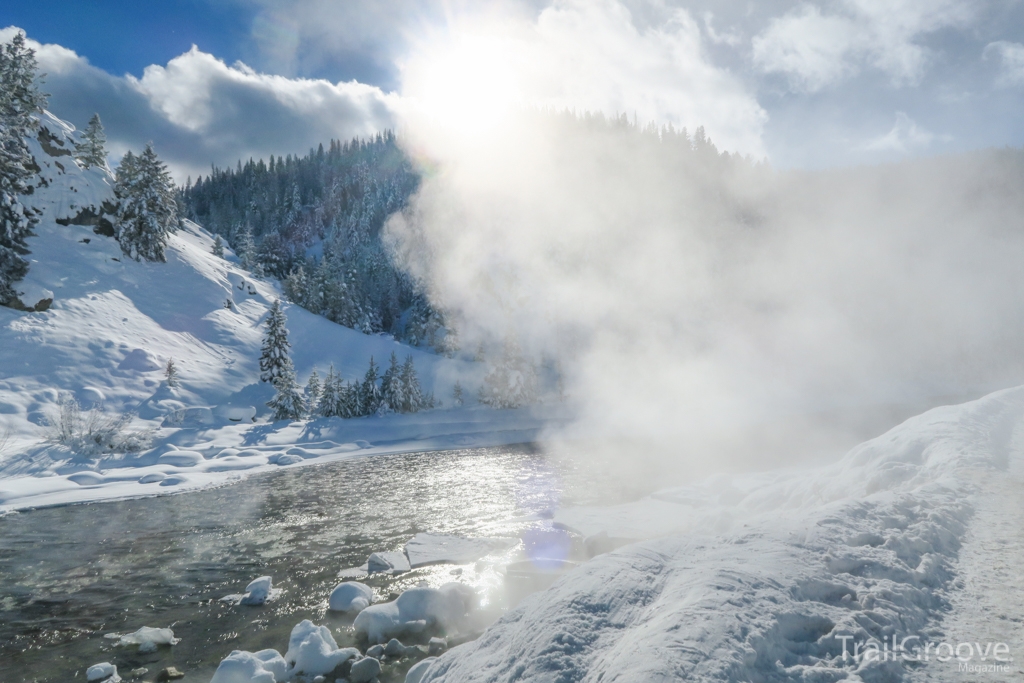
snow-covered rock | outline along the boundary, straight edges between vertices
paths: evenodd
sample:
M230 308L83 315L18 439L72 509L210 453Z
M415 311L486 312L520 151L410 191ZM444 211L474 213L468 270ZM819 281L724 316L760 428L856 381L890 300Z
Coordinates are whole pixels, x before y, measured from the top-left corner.
M356 648L339 648L329 629L325 626L318 626L307 620L303 620L293 628L290 636L289 647L284 657L290 668L290 674L303 674L307 676L326 675L344 662L360 655Z
M175 637L172 628L156 628L143 626L133 633L125 634L107 634L106 638L116 639L119 646L137 645L140 653L155 652L159 646L172 646L181 641Z
M367 561L367 565L369 573L382 572L399 573L411 570L409 560L403 552L399 551L392 551L390 552L376 552L370 555Z
M381 667L379 659L367 656L357 661L352 665L349 676L350 683L369 683L375 679L381 672Z
M103 662L89 667L86 672L86 681L89 683L97 683L101 682L112 683L117 683L122 680L118 675L116 666L108 662Z
M205 460L201 454L193 451L175 450L160 455L157 461L160 464L169 465L177 467L192 467L201 463Z
M436 659L436 657L427 657L411 667L406 674L405 683L420 683L426 673Z
M288 666L284 659L276 650L268 649L254 653L238 650L234 651L220 663L210 683L282 683L288 679Z
M373 600L373 591L369 586L355 581L347 581L339 584L332 592L329 598L329 609L333 611L346 612L360 612L371 604Z
M404 550L411 568L444 563L464 564L476 561L490 553L509 549L519 542L515 539L493 538L465 538L456 536L425 533L419 533L405 545Z
M429 629L435 629L444 633L454 633L460 628L468 614L475 605L476 595L471 587L458 583L448 583L437 589L425 587L410 589L404 592L394 602L372 605L360 612L353 624L356 633L373 643L383 643L394 637L399 637L406 633L417 633Z
M268 576L263 576L255 579L247 585L245 594L240 600L240 604L245 605L257 606L265 603L273 594L272 577Z

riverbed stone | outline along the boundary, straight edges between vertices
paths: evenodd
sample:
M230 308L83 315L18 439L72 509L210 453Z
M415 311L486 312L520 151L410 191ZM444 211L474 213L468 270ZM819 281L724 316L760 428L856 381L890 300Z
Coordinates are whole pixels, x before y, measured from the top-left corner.
M184 678L186 675L175 667L171 666L172 667L167 667L160 671L156 680L160 683L165 681L176 680Z
M366 654L367 657L371 657L379 660L385 653L385 645L377 644L367 649Z
M428 647L428 654L431 656L439 655L448 649L447 641L443 638L437 637L433 637L429 640Z
M380 674L381 670L380 662L376 658L370 657L366 657L353 664L349 674L349 680L353 683L369 683Z

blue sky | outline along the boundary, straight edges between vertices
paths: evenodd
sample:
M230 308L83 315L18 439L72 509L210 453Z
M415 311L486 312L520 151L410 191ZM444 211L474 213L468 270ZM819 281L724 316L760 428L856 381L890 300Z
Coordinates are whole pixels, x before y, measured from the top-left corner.
M439 63L450 72L440 80L465 111L489 111L473 101L474 94L502 88L501 65L516 63L516 97L529 104L634 112L641 118L691 127L704 124L720 147L768 158L779 167L827 167L881 162L988 147L1024 144L1024 5L1016 0L715 0L380 0L371 3L330 0L180 0L176 2L8 1L0 8L0 27L20 27L37 43L53 111L80 126L97 110L106 123L114 155L153 140L179 176L244 157L301 152L329 137L360 135L399 124L402 103L415 91L421 98ZM497 57L480 48L451 50L474 42L508 48ZM493 79L480 65L497 64Z

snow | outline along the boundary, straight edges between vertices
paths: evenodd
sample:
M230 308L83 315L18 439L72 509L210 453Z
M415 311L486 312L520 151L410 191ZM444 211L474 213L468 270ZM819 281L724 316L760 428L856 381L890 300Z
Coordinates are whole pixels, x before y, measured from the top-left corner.
M961 582L994 596L1008 591L991 585L994 566L1014 593L1019 587L1020 544L995 550L997 556L967 557L965 550L994 546L992 533L976 525L999 521L1004 529L1024 520L1020 486L1005 487L1008 471L1024 484L1024 388L998 392L972 403L929 411L854 449L837 463L825 467L723 477L661 493L632 505L559 511L555 519L570 520L590 534L646 539L595 557L503 617L478 639L440 655L422 681L589 680L694 680L863 681L896 680L908 674L919 680L957 679L957 661L912 663L853 654L853 644L917 638L910 643L949 642L944 620L958 627L963 642L988 636L1018 645L1020 630L978 613L979 606L1004 611L990 598L973 608L950 598L960 592ZM843 642L850 643L849 657L843 658Z
M139 653L146 653L155 652L159 646L172 646L180 642L180 638L175 638L173 630L166 628L155 628L143 626L135 632L128 634L108 634L104 637L111 639L116 639L119 646L137 645Z
M356 634L373 643L383 643L407 633L419 633L429 629L437 629L447 634L457 632L475 603L476 595L472 588L467 585L453 582L445 584L438 588L420 587L406 590L393 602L371 605L358 614L353 624Z
M325 626L318 626L307 620L303 620L293 628L290 637L288 650L284 658L290 667L289 674L301 673L309 676L324 675L331 672L339 665L349 659L359 656L359 651L354 648L339 649L329 629Z
M367 568L370 573L381 572L386 572L395 574L405 572L411 569L410 563L404 552L398 551L391 551L387 552L376 552L370 555L367 561Z
M88 683L107 680L111 683L118 683L121 679L118 675L116 666L108 662L104 662L89 667L86 672L86 679Z
M0 454L0 514L33 507L163 494L221 484L259 472L376 454L491 446L532 441L559 410L545 408L498 411L477 405L379 417L268 423L271 386L259 382L258 362L266 313L281 293L277 281L256 278L239 267L232 255L225 259L212 255L213 237L191 222L169 239L166 263L135 262L123 255L117 241L81 224L112 199L112 177L106 168L81 169L70 157L51 158L34 138L28 143L46 182L24 200L42 213L34 235L28 239L30 271L18 287L27 306L52 295L53 303L42 313L0 308L0 435L10 434ZM370 358L413 357L423 390L448 403L456 380L473 396L484 374L481 364L445 357L402 345L386 335L367 336L287 303L283 304L299 382L316 367L322 375L331 363L344 380L362 378ZM154 449L126 455L74 453L44 441L46 423L62 394L75 397L86 411L92 408L109 413L135 411L138 417L131 429L151 429ZM41 123L70 145L75 134L71 126L45 113ZM170 358L176 363L180 386L168 388L162 371ZM252 466L214 464L235 451ZM89 472L86 484L68 477ZM178 455L159 447L175 445ZM285 453L296 446L305 453Z
M333 611L346 612L360 612L371 604L373 600L373 591L369 586L355 581L347 581L339 584L331 593L329 599L329 609Z
M210 683L273 683L286 681L288 677L288 667L286 662L276 650L268 649L253 653L238 650L234 651L220 663Z
M262 605L271 597L273 589L272 584L272 577L268 576L261 576L249 583L246 588L246 595L240 600L240 604L247 605Z
M413 665L408 671L405 679L405 683L420 683L429 668L437 658L435 657L428 657Z
M411 568L443 563L462 564L474 562L493 552L507 550L518 543L518 539L482 538L465 538L456 536L425 533L418 533L403 547Z

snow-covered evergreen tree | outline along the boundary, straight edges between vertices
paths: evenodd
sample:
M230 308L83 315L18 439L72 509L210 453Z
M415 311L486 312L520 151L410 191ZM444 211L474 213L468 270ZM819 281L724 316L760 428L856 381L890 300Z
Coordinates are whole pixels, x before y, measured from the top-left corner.
M273 382L277 394L266 404L273 410L273 420L292 420L301 419L305 410L305 402L295 376L294 370L289 360L288 365L282 369L282 373Z
M87 167L96 166L101 167L106 165L105 134L99 115L95 113L90 119L86 128L83 132L80 140L76 145L75 157Z
M414 366L414 362L412 356L408 355L402 367L401 376L401 382L405 391L401 411L404 412L416 412L425 408L429 407L425 401Z
M234 247L235 251L238 256L241 267L255 274L256 264L256 249L251 228L247 223L237 234Z
M312 418L318 416L319 405L322 392L322 386L316 369L314 368L311 373L307 382L305 392L307 411Z
M277 380L290 374L294 383L294 369L290 355L290 347L286 324L286 318L279 299L273 304L268 314L266 322L266 328L259 365L261 372L260 377L261 381L276 384Z
M537 378L536 371L531 363L523 357L520 347L511 335L505 340L502 356L499 362L490 366L479 395L479 401L494 408L515 408L535 402L537 397Z
M173 359L168 359L165 369L165 375L168 387L178 387L180 384L176 365Z
M24 33L18 32L10 41L0 47L0 304L9 305L17 302L17 293L13 285L27 273L29 263L21 256L27 252L25 241L38 219L33 211L21 203L18 196L29 193L34 164L25 141L36 125L33 116L45 107L46 97L35 84L36 64L33 50L26 46Z
M381 390L378 381L379 379L378 368L372 356L371 356L368 369L360 387L359 397L358 414L363 415L373 415L380 409L382 402Z
M114 190L118 201L117 224L117 237L123 252L134 260L165 261L165 250L169 235L178 229L180 221L174 187L166 167L158 158L151 144L148 144L142 154L134 155L129 151L119 164Z
M392 351L390 358L389 367L385 371L381 383L381 399L382 407L391 412L404 412L407 404L405 387L402 376L402 369L398 362L396 353Z
M211 250L212 254L220 258L224 258L225 254L224 249L224 243L222 238L219 234L215 236L214 243Z
M453 396L452 396L454 405L458 407L463 405L463 390L459 381L456 382L453 388Z
M323 417L336 417L341 416L340 408L341 402L341 382L335 371L333 364L331 364L328 373L325 377L316 410L316 414Z

